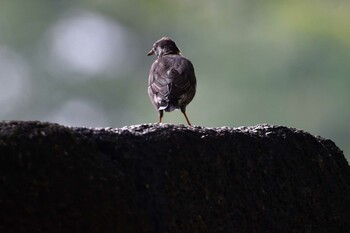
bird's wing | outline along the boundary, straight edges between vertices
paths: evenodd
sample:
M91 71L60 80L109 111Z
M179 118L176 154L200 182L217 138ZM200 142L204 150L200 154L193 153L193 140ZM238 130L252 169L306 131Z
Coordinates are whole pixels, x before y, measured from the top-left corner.
M183 102L179 104L183 104L187 105L193 98L195 93L196 87L196 80L193 66L191 62L185 58L181 57L176 60L176 62L174 66L174 70L170 71L168 71L169 75L172 80L172 84L170 92L169 99L174 100L179 100Z
M166 108L168 104L169 100L168 98L170 93L170 84L171 82L165 74L167 69L168 69L167 64L162 61L164 59L157 59L152 65L149 75L148 86L148 93L151 100L156 109L162 108Z

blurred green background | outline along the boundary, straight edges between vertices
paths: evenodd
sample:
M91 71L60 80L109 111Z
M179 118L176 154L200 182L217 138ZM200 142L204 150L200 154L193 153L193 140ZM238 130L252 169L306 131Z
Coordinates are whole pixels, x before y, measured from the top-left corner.
M150 102L147 93L147 83L149 68L155 58L145 56L155 41L164 36L170 36L176 41L183 54L193 62L196 70L198 85L196 97L186 110L193 124L210 127L223 126L237 127L265 123L288 126L303 129L311 133L332 139L342 149L349 160L350 150L349 109L350 91L350 1L340 0L295 0L283 1L266 0L234 1L190 0L141 1L125 0L1 0L0 8L0 120L40 120L75 126L104 127L119 127L157 121L157 114ZM170 123L186 123L180 111L165 115L164 121Z

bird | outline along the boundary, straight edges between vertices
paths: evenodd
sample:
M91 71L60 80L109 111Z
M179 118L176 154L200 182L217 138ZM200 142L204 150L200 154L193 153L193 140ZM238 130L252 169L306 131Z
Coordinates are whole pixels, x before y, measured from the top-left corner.
M155 42L151 50L147 55L156 55L157 59L153 63L150 69L148 83L148 94L152 103L158 112L159 116L159 123L162 123L164 111L169 112L178 109L180 109L186 120L188 125L191 126L189 119L186 114L186 107L191 102L195 95L196 91L196 77L194 68L192 62L183 56L176 44L170 37L163 37Z

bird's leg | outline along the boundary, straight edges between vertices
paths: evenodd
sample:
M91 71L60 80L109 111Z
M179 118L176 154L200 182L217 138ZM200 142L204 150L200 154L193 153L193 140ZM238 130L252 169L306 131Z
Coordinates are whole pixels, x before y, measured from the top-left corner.
M162 123L163 114L163 110L159 110L159 123Z
M191 126L191 124L186 114L186 109L185 108L181 108L181 112L182 112L189 126Z

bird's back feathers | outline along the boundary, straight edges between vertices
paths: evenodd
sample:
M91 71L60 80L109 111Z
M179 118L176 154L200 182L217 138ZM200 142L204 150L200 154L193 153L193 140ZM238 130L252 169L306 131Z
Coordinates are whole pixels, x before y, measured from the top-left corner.
M174 109L185 108L187 104L191 102L195 94L196 88L196 80L193 66L191 62L180 54L170 54L158 58L152 65L149 76L148 89L148 93L153 104L157 110L173 111Z

